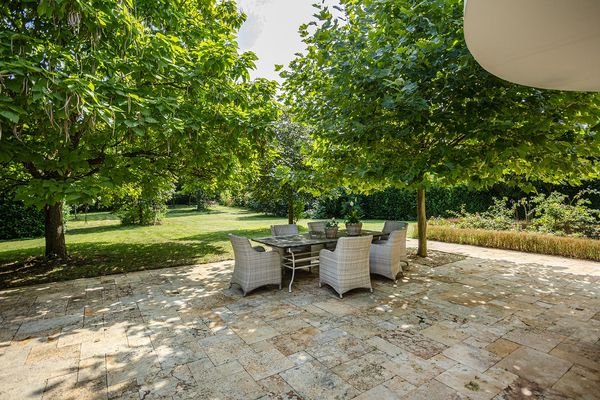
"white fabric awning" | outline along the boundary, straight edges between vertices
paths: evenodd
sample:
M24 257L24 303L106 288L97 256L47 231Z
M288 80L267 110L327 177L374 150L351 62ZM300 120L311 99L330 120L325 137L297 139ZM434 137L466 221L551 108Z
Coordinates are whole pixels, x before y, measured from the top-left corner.
M491 73L505 80L528 86L550 89L585 91L600 91L600 0L465 0L464 21L464 33L467 46L480 65Z

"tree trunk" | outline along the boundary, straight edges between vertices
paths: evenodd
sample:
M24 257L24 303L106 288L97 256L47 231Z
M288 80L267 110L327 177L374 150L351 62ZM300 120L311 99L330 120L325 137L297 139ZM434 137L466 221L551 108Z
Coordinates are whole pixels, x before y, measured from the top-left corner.
M292 197L290 197L290 199L288 201L288 224L294 224L294 202Z
M67 253L64 232L62 209L62 203L59 202L52 205L46 205L44 209L45 225L45 254L46 258L51 259L57 258L60 259L67 259Z
M417 190L417 208L418 230L418 248L417 255L423 257L427 257L427 221L425 199L425 191L422 187Z

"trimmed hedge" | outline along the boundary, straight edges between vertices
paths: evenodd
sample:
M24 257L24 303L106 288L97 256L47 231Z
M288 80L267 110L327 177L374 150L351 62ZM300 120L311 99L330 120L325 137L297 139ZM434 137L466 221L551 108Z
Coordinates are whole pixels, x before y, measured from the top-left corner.
M28 238L39 237L44 235L44 216L42 211L31 207L25 207L22 202L14 201L0 197L0 240L6 240Z
M455 228L447 226L429 225L427 231L428 239L446 242L528 252L600 261L600 240L559 236L528 232L481 230L482 229L467 229ZM416 237L416 230L412 233L412 237Z

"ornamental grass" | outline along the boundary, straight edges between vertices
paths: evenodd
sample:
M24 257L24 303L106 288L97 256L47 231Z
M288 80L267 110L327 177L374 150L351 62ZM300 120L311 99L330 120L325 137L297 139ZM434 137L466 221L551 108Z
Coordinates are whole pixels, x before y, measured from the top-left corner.
M447 242L494 248L552 255L600 261L600 240L584 238L560 236L529 232L506 231L454 228L449 226L429 225L427 231L428 239Z

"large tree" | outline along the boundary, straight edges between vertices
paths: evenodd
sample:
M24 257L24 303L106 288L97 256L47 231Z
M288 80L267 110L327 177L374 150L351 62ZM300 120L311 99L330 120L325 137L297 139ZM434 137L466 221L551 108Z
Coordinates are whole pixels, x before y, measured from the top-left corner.
M256 146L265 142L266 127L276 111L272 102L274 83L264 80L249 82L248 69L253 67L255 56L251 53L239 53L235 36L244 18L233 1L201 0L91 0L38 1L6 0L0 7L0 184L3 190L15 192L18 198L44 209L46 226L46 256L63 258L67 256L60 208L63 202L85 203L93 200L100 191L134 179L129 173L132 168L152 176L166 170L226 174L240 160L251 160Z
M360 190L367 191L392 186L417 189L418 195L419 255L426 256L426 225L425 190L433 185L451 186L462 182L481 187L503 180L525 186L536 180L555 182L564 180L576 182L597 176L599 168L600 136L597 132L600 115L598 95L538 90L508 83L489 74L476 63L465 45L462 28L462 0L342 0L335 12L321 5L316 20L301 28L307 48L306 54L298 56L284 73L286 99L300 119L313 126L318 158L322 168Z

